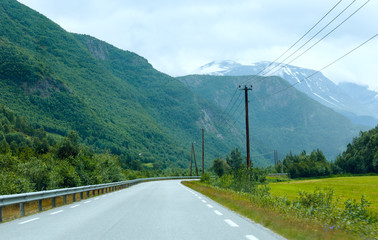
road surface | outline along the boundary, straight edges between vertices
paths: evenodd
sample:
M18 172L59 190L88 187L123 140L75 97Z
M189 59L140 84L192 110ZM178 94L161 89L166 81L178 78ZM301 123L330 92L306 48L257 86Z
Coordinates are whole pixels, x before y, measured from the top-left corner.
M98 196L29 216L5 223L0 224L0 240L28 239L49 240L63 240L78 239L83 240L110 239L119 240L123 239L148 240L189 240L201 239L256 240L283 239L283 238L243 217L225 208L208 198L182 185L180 180L172 180L142 183L123 190Z

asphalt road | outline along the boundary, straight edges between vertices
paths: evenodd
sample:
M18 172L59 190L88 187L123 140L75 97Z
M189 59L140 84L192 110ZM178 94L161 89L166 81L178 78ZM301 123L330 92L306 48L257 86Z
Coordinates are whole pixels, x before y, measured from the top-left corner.
M250 240L284 239L269 230L225 208L202 195L182 185L179 180L171 180L142 183L123 190L95 197L9 222L0 224L0 240L26 239L31 240L35 239L42 240L67 240L71 239L88 240L104 239L167 240L222 239L235 240L239 239Z

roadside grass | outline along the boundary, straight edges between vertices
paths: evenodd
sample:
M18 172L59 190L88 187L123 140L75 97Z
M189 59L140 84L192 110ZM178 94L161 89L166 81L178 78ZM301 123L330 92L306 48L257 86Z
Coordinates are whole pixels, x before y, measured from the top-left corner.
M316 189L322 189L329 188L333 189L335 196L340 199L337 202L337 206L341 208L344 207L344 202L350 199L361 200L362 195L365 195L366 199L370 202L369 212L378 217L378 176L358 176L356 177L343 177L299 180L283 182L269 183L270 191L272 195L281 197L286 196L290 200L294 200L298 195L298 191L303 191L310 192Z
M207 196L215 201L240 214L256 222L289 239L302 240L324 240L337 240L342 239L344 240L353 239L357 237L338 230L332 229L325 230L323 225L317 222L305 221L303 219L288 215L285 215L276 211L264 208L252 203L246 195L241 195L231 190L223 189L218 188L194 181L181 182L187 186Z

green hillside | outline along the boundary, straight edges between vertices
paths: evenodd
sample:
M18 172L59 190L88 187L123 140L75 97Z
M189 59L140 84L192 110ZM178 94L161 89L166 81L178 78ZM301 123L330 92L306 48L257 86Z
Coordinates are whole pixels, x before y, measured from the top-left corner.
M89 36L69 33L42 15L13 0L2 0L0 4L0 102L25 119L36 128L42 127L47 132L55 135L66 136L71 129L77 131L81 137L84 144L90 146L97 152L108 150L112 153L119 155L123 166L128 168L135 159L145 163L153 163L154 168L178 167L185 168L189 166L191 142L196 142L197 158L200 158L201 140L201 128L205 128L205 165L210 166L213 159L224 155L237 146L245 153L243 114L237 115L241 118L235 125L226 123L229 118L222 112L238 85L250 77L226 77L192 76L176 79L154 69L147 60L131 52L122 50ZM254 84L254 89L251 93L251 133L252 157L255 164L265 166L273 162L273 150L277 149L282 157L291 150L295 153L320 148L330 160L345 149L345 145L358 133L357 128L340 115L320 105L293 89L272 97L266 96L287 85L282 79L272 77Z
M278 150L281 160L288 152L299 153L303 150L310 152L313 150L319 149L323 151L328 160L332 160L340 153L344 150L346 145L352 138L358 134L358 127L354 125L343 116L324 106L314 101L293 88L287 90L276 94L275 93L289 86L287 82L278 77L267 77L245 76L238 77L230 76L193 75L177 78L200 95L211 101L222 109L226 108L235 91L241 83L249 82L253 84L253 90L249 92L249 107L251 142L252 147L258 150L251 154L255 159L260 157L259 153L270 153L271 157L273 150ZM244 115L237 112L235 116L240 118L236 123L238 128L244 129ZM244 99L244 93L238 90L242 95L241 99ZM240 93L237 93L234 99L238 97Z
M121 155L122 163L126 167L133 160L138 158L143 162L154 162L156 168L173 167L188 167L190 157L190 145L192 141L200 142L200 128L206 128L206 156L209 163L216 156L224 154L234 147L235 142L229 131L216 120L213 113L219 111L215 106L195 94L176 79L157 71L143 58L133 53L121 50L91 37L69 33L42 15L13 0L5 0L0 2L0 19L1 23L0 34L0 102L18 114L25 116L26 120L37 127L43 127L47 132L66 136L69 130L76 130L87 144L99 150L108 148L113 153ZM197 151L201 150L198 143Z

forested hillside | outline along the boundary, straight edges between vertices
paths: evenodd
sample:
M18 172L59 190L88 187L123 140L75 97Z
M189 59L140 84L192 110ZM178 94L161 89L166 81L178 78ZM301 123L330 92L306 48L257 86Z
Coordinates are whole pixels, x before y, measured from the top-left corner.
M112 153L120 155L123 166L128 167L133 160L138 159L145 163L154 163L154 168L179 167L188 167L190 159L190 147L192 141L200 142L201 128L206 128L206 156L209 161L219 154L224 154L238 142L238 132L231 133L215 116L219 109L206 100L199 97L176 79L157 71L143 58L133 53L121 50L91 37L69 33L42 15L26 7L14 0L5 0L0 2L0 102L16 113L21 115L36 128L43 127L47 132L66 137L70 130L77 131L85 144L92 146L95 151L109 149Z
M373 172L378 173L378 124L376 127L368 131L360 133L359 137L354 138L352 143L348 143L346 151L336 158L335 164L337 167L337 171L344 173L351 173L356 174L367 173L371 173Z
M42 128L36 129L27 123L23 117L17 116L13 112L1 105L0 106L0 195L26 192L38 190L38 191L50 189L88 185L119 181L125 179L126 176L121 167L117 157L108 153L95 154L91 149L83 145L79 144L79 137L76 132L70 132L67 137L56 139L48 134Z
M238 146L245 154L244 131L244 117L240 108L236 119L231 120L222 110L227 104L238 85L246 81L249 77L226 77L192 76L176 79L154 69L147 60L131 52L122 50L89 36L69 33L42 15L13 0L3 0L0 4L0 102L30 123L36 129L43 128L46 132L59 137L67 136L72 129L80 135L82 143L91 147L96 153L108 150L112 153L120 156L122 166L130 169L135 161L151 166L155 169L175 168L187 168L190 163L190 148L192 142L196 142L195 147L200 157L201 128L205 128L205 165L210 166L212 160L227 153ZM270 94L287 86L286 82L279 78L271 77L254 84L254 89L250 94L251 108L250 112L252 157L255 165L266 166L273 162L273 150L278 150L281 157L291 151L298 153L305 149L308 153L318 148L323 151L327 159L331 159L344 150L346 145L358 132L357 127L341 116L318 104L294 89L272 96Z
M260 157L259 153L269 153L271 157L274 150L278 150L281 159L291 151L296 154L301 153L304 149L307 153L317 149L321 149L328 160L332 160L345 149L346 144L359 133L359 127L353 124L343 116L311 99L304 94L293 88L286 89L289 85L286 81L278 77L239 76L220 76L198 75L191 75L178 78L197 93L216 104L221 108L233 113L235 117L243 118L244 114L244 92L238 90L239 84L246 83L253 85L253 90L249 92L249 109L251 144L253 150L252 157L256 159ZM245 129L244 120L236 120L236 126L240 129ZM229 105L230 100L234 101Z

